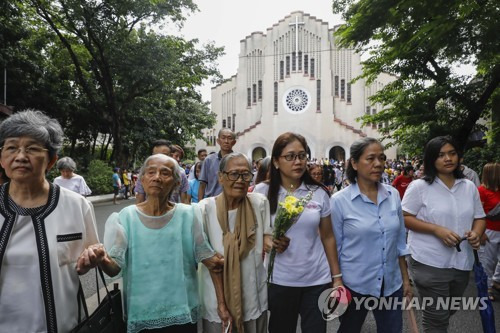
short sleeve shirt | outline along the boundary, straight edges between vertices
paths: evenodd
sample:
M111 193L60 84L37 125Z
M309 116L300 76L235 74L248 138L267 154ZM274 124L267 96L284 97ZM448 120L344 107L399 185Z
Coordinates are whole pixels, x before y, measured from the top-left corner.
M383 288L384 296L390 295L397 291L402 285L402 279L398 258L409 254L406 244L406 232L401 207L401 202L397 190L389 185L379 184L376 204L361 192L357 183L354 183L344 189L335 193L331 198L332 220L338 250L339 262L343 277L344 284L351 289L361 294L379 297Z
M484 218L485 215L476 186L468 179L457 179L451 189L446 186L437 176L432 185L421 179L413 181L408 187L402 201L403 211L413 215L418 219L444 227L451 230L461 236L471 230L474 219ZM452 268L467 271L472 270L474 259L471 245L465 241L461 243L461 252L457 251L455 247L450 248L444 245L442 241L434 235L417 232L409 230L408 243L412 258L420 263L439 268Z
M205 197L209 197L216 196L222 192L222 187L218 181L218 174L220 162L222 158L220 151L218 154L210 154L203 162L200 175L199 180L207 184L205 192Z
M120 187L121 185L121 183L120 178L118 174L114 173L112 177L113 185L113 187Z
M301 198L307 195L309 191L313 191L313 196L296 223L286 232L286 236L290 238L290 244L286 251L281 254L277 254L274 263L273 278L272 282L276 284L284 286L299 287L314 286L331 282L331 273L330 269L319 233L320 218L329 217L331 212L328 193L318 186L303 184L293 192L294 197ZM254 188L254 193L260 193L267 196L269 186L265 183L260 183ZM283 201L287 195L287 191L281 186L278 196L278 202ZM273 227L276 214L271 215L271 225Z

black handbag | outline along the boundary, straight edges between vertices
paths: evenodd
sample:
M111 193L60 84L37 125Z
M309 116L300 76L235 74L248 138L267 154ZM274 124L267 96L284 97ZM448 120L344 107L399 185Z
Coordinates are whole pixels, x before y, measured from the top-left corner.
M123 318L121 292L118 288L118 284L115 282L113 290L109 291L106 285L103 272L100 268L96 268L96 280L98 300L99 304L95 311L89 316L86 302L81 284L80 283L78 294L78 304L79 324L70 332L75 333L119 333L126 332L126 327ZM99 274L104 284L106 291L106 295L101 301L99 292L98 275ZM82 308L85 315L85 317L82 321L81 316Z

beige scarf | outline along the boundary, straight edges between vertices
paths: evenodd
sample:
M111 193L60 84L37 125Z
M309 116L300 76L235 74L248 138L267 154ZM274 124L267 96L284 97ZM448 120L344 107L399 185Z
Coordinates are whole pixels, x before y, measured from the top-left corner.
M249 199L246 195L237 210L234 232L230 232L228 217L227 201L224 192L215 198L218 220L223 232L224 260L224 265L223 278L225 301L228 309L235 322L238 333L244 333L243 322L240 261L247 256L251 249L255 247L255 241L256 219L254 211Z

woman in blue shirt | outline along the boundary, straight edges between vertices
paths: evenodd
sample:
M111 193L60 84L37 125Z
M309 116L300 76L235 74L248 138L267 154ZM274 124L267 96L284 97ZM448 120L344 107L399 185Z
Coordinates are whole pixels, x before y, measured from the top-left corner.
M399 194L397 190L379 182L384 170L385 156L381 143L374 138L364 138L353 143L350 149L350 157L346 172L351 185L333 195L331 201L332 221L337 244L340 265L344 284L351 292L356 301L350 303L346 311L340 318L340 327L338 332L360 332L367 314L368 308L374 306L373 298L398 298L399 306L388 309L379 306L373 310L378 332L402 332L402 296L411 297L411 290L406 263L404 257L409 254L406 244L406 235ZM361 302L361 297L365 297L365 301ZM396 299L392 299L392 306ZM373 301L367 302L367 298Z

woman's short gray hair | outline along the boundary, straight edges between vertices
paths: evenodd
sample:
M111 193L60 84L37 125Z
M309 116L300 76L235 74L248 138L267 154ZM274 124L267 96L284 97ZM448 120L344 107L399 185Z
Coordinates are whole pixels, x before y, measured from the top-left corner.
M3 121L0 125L0 145L3 145L6 139L14 137L20 137L27 136L39 142L48 149L49 157L52 158L57 155L62 146L63 140L63 131L60 124L57 120L46 115L38 110L29 109L15 113Z
M175 190L180 187L181 183L180 175L179 172L179 168L180 168L176 160L173 158L164 154L157 154L147 157L142 166L139 173L139 177L142 181L142 178L145 174L147 165L152 159L157 158L162 158L167 160L173 163L174 164L173 177L177 184L168 195L170 199L170 197Z
M75 171L76 169L76 164L74 160L70 157L64 157L60 159L57 162L56 166L58 170L68 170Z
M228 164L231 159L238 158L244 158L247 162L249 170L252 171L252 163L248 157L245 154L237 152L233 152L226 155L221 159L219 167L219 172L224 172L227 164Z

